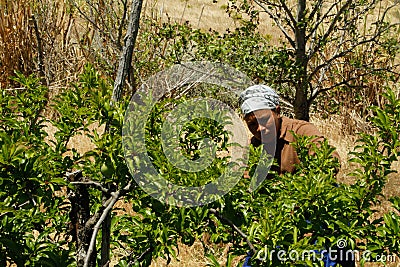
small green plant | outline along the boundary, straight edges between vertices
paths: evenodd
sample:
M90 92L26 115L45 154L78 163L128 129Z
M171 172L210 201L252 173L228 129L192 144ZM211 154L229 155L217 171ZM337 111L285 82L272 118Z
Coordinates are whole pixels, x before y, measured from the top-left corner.
M54 148L46 142L47 133L43 130L46 120L43 113L46 106L48 89L40 84L38 79L32 76L26 77L18 73L14 80L20 84L23 90L7 91L1 91L0 99L1 126L0 131L0 183L2 189L0 195L0 264L14 263L20 266L43 266L47 265L68 266L73 262L67 241L63 238L67 231L68 209L63 204L65 197L56 193L65 183L62 178L62 168L57 168L62 158Z

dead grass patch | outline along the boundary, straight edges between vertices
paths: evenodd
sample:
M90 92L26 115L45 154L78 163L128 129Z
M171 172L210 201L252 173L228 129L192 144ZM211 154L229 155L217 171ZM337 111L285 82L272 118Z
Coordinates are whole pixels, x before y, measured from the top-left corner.
M223 33L228 29L232 30L240 26L239 22L236 21L227 14L226 9L228 4L227 0L212 1L208 0L146 0L144 3L144 14L153 18L156 18L163 22L176 22L181 23L188 22L195 28L206 30L213 30ZM271 45L282 45L283 36L281 32L277 27L273 27L273 21L264 13L260 13L260 24L258 30L261 34L268 35L271 39Z

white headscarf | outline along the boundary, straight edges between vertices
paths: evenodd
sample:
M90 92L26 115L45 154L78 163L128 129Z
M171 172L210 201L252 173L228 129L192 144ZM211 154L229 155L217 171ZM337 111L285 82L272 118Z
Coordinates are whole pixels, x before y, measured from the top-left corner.
M271 88L265 85L253 85L248 88L241 93L239 99L239 103L241 106L242 113L245 115L257 110L267 109L271 110L276 108L279 104L279 97L275 91Z

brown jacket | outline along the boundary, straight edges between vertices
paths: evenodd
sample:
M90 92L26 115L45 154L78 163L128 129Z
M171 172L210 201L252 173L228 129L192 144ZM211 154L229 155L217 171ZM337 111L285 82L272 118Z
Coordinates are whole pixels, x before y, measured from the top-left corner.
M295 164L299 163L298 157L294 147L290 143L295 141L294 137L291 132L292 130L296 135L313 136L317 136L311 141L317 144L324 140L323 136L314 125L308 122L289 118L282 116L281 119L281 127L279 136L276 147L275 156L280 167L277 171L280 174L287 172L293 173L295 169ZM251 143L256 146L261 145L260 141L254 137L251 139ZM335 151L332 155L340 160L338 153Z

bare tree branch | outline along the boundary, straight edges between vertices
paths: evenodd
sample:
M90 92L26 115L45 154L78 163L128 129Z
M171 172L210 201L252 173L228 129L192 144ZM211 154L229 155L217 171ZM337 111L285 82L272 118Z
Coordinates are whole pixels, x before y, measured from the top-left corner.
M318 0L318 1L315 5L309 16L310 20L311 19L319 12L320 12L322 6L323 0Z
M132 58L133 51L135 44L139 28L139 24L140 16L142 5L143 0L134 0L132 3L132 9L130 15L128 27L127 32L125 38L125 43L120 57L118 69L116 79L115 78L113 93L112 98L113 102L118 102L122 94L123 86L125 80L128 75L130 69Z
M338 2L333 3L330 7L323 15L315 24L313 28L308 32L310 33L306 36L306 40L307 40L313 35L314 35L321 24L330 17L335 15L333 14L331 14L332 9L338 5L340 3ZM323 0L321 0L322 3Z
M127 0L122 0L123 4L123 13L122 17L121 22L118 29L117 43L117 47L121 50L122 50L122 46L121 41L123 30L124 23L126 18L128 9L127 4Z
M315 67L314 69L308 77L309 81L311 80L314 75L323 68L331 64L331 63L339 58L343 57L348 54L354 51L355 48L364 44L369 43L375 41L380 37L382 33L387 31L389 28L394 27L400 25L400 23L396 23L388 26L382 29L371 37L369 39L365 39L358 42L351 46L345 50L333 56L322 64L319 64L321 65ZM346 40L346 42L352 41L350 40Z
M385 20L388 13L392 8L399 6L399 4L400 2L396 1L394 2L396 3L394 3L390 6L386 8L385 8L384 12L381 17L379 21L378 25L380 25L384 24L384 20ZM388 28L389 28L393 26L399 25L399 23L395 23L393 24L394 23L390 24ZM381 27L377 27L378 30Z
M285 0L280 0L280 2L284 11L285 11L288 18L290 19L291 25L293 25L292 28L295 32L297 29L297 22L298 22L294 17L292 13L288 7L285 2Z
M133 266L136 262L140 262L139 263L143 261L146 256L147 255L153 252L154 250L154 246L150 244L150 246L140 255L135 259L131 260L128 264L128 266Z
M397 76L400 76L400 73L393 71L389 70L386 68L374 68L367 72L363 73L357 73L357 75L353 76L341 81L334 84L328 87L323 88L314 91L309 100L311 103L320 93L325 92L343 85L345 85L350 88L364 88L364 86L361 86L351 85L350 82L361 78L362 77L370 75L376 72L384 71L388 73L391 73ZM395 65L399 68L400 65Z
M266 7L258 0L255 0L256 3L272 18L279 28L284 35L285 37L293 48L296 48L296 44L292 37L289 34L281 23L280 19L275 15Z
M93 181L73 181L75 182L70 182L70 184L77 185L84 185L93 186L97 188L103 192L107 194L110 194L110 190L106 188L100 183Z
M75 2L76 1L72 1L73 6L77 9L80 14L97 30L104 36L109 36L113 44L115 41L111 35L107 34L107 32L100 28L99 25L86 15Z
M336 26L336 25L340 18L346 10L349 7L353 0L347 0L347 1L340 9L330 24L329 28L327 30L321 38L312 51L310 51L309 56L312 56L317 50L318 52L322 45L322 43L323 45L332 33Z
M93 232L91 238L88 251L87 252L85 260L84 267L88 267L91 255L93 252L95 248L96 238L97 235L101 225L106 218L113 207L120 197L130 190L132 184L130 181L124 188L112 193L111 192L111 196L105 204L105 208L101 211L103 212L98 212L96 215L101 214L99 218L96 222L93 228Z

